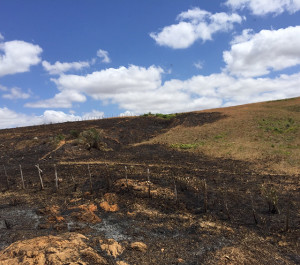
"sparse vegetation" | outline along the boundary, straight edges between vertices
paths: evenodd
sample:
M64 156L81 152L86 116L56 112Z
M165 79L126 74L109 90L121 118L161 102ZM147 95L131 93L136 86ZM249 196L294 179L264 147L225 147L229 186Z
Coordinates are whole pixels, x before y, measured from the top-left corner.
M214 112L197 112L180 114L173 123L157 117L149 118L138 117L78 122L0 131L1 142L0 147L2 169L0 173L0 204L4 206L0 211L0 229L5 229L1 241L2 249L15 241L42 235L67 233L73 230L87 237L87 242L100 244L108 242L107 232L112 231L119 238L125 238L118 243L124 244L124 252L120 258L130 264L163 264L167 263L198 264L250 263L255 264L295 264L299 255L298 239L300 218L299 214L300 204L298 197L299 175L294 174L299 166L300 137L298 129L287 130L300 124L299 114L286 109L290 101L274 102L234 107ZM127 247L132 238L138 238L141 234L149 247L145 255L139 255ZM42 168L44 189L40 191L39 174L34 167L37 163ZM55 139L61 141L57 147L50 145ZM22 142L22 148L16 148L21 139L31 143ZM295 170L292 174L287 173L293 163ZM22 213L34 208L31 214ZM23 198L21 205L15 198ZM18 213L18 218L7 213ZM8 220L11 229L2 220ZM267 123L279 119L279 123ZM95 219L99 221L99 225L94 224ZM48 135L53 135L50 143ZM38 137L39 141L33 141L34 137ZM112 258L111 262L120 261Z
M265 199L268 205L268 209L269 213L277 214L279 213L278 204L278 191L273 187L269 185L264 184L262 185L261 186L261 193L262 195Z
M80 132L78 130L74 129L72 129L71 131L70 129L70 134L73 138L77 139L80 135Z
M171 147L173 148L185 150L198 148L197 147L200 145L196 143L195 143L193 144L172 144Z
M144 114L141 116L148 117L157 117L162 119L166 119L169 120L175 118L177 114L165 114L159 113L153 114L150 112L145 114Z
M264 132L268 132L280 134L285 134L295 132L299 129L299 124L295 123L295 120L292 118L290 117L285 119L279 118L271 118L267 119L265 118L259 121L260 128L264 130Z
M105 142L104 141L104 136L103 131L93 128L93 129L86 130L80 133L78 139L78 143L85 146L89 151L92 147L93 148L100 150L103 150L106 146Z

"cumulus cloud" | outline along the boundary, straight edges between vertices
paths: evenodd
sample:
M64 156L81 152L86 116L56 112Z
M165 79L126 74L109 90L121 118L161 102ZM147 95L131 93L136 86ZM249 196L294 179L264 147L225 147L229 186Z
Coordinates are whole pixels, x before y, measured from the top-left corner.
M79 70L83 68L91 66L89 62L74 62L68 63L66 62L62 63L58 61L54 62L56 63L51 65L49 62L43 60L42 64L45 70L49 72L52 75L59 75L68 71L73 70Z
M76 121L83 120L94 119L95 117L100 118L104 116L104 113L99 111L94 110L89 113L87 113L82 116L72 114L68 114L64 112L60 111L51 110L47 110L41 115L27 115L22 113L18 113L5 107L0 109L0 129L27 126L44 124L57 123L65 122L70 121Z
M0 41L4 40L4 36L0 33Z
M109 63L111 62L111 58L110 60L109 55L107 51L100 49L97 51L97 56L100 58L102 58L102 61L101 62L105 63Z
M2 98L14 100L17 99L27 99L31 96L29 95L31 94L23 92L21 89L22 88L15 87L13 88L5 90L10 92L1 96L4 97Z
M290 27L284 29L272 30L263 30L256 34L249 34L249 31L243 33L242 36L235 38L230 50L223 53L223 58L227 65L226 68L231 74L248 77L253 76L260 76L268 74L273 70L280 70L300 64L300 26Z
M16 41L12 41L0 43L0 77L6 75L20 73L29 71L31 66L39 64L41 60L40 56L42 49L37 45L32 44L27 42L15 40Z
M86 101L86 96L75 90L63 90L63 91L57 94L52 98L35 102L30 102L25 104L25 107L36 108L71 108L73 102L77 102L82 103Z
M81 117L84 119L95 119L104 118L104 112L96 110L92 110L91 112L86 113Z
M94 99L115 104L120 108L127 111L121 115L126 115L130 113L140 114L151 112L160 112L165 113L180 112L198 110L238 104L283 98L299 96L298 88L300 81L300 73L292 75L282 75L275 78L257 78L240 76L236 77L226 72L219 73L206 76L202 75L197 75L185 80L172 79L162 83L162 78L163 70L159 67L153 66L146 68L132 65L128 67L111 68L89 74L84 76L76 75L63 75L56 79L53 79L60 91L53 99L49 99L41 102L31 104L31 107L42 107L49 108L49 105L53 107L59 103L59 97L61 101L60 107L66 106L70 107L77 99L72 99L69 95L78 95L83 97L88 96L93 97ZM94 116L100 116L93 112L85 115L85 117Z
M277 15L287 11L290 13L294 13L300 10L300 0L227 0L226 5L234 9L242 9L246 8L250 10L255 15L265 15L269 13L272 13Z
M122 117L133 116L137 115L133 112L126 110L128 111L126 111L122 113L121 112L119 116Z
M199 8L194 8L184 12L180 13L177 17L179 23L164 27L160 32L154 32L150 33L150 37L154 39L158 45L170 47L174 49L182 49L190 47L195 41L200 40L204 42L208 40L212 40L212 35L218 32L222 32L231 30L234 24L242 22L243 18L237 14L229 14L222 12L213 14L207 11L203 10Z

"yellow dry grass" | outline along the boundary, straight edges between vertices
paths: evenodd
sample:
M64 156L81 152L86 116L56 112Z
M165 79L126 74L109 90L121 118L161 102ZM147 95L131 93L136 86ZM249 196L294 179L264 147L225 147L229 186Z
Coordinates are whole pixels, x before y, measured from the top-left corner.
M211 112L215 111L220 112L227 117L213 123L202 125L204 126L185 127L181 125L173 128L166 132L148 141L152 143L162 143L174 148L186 147L190 152L201 152L209 156L217 158L229 158L253 162L258 170L262 171L279 173L300 174L300 98L295 98L284 100L250 104L239 106L202 111L205 112Z

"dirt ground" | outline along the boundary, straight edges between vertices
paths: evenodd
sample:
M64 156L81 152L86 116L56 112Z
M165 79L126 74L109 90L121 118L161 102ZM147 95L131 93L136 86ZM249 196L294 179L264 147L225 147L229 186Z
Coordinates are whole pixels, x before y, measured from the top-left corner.
M178 126L188 128L196 125L201 126L227 118L220 112L178 114L174 119L164 119L156 117L136 117L107 119L92 121L47 125L6 130L0 130L0 178L1 182L0 207L0 251L4 249L14 242L49 235L57 236L71 232L83 234L86 238L86 244L112 264L118 264L122 261L128 264L300 264L300 175L260 173L248 162L222 158L209 157L200 152L190 152L176 149L159 142L152 144L147 141ZM101 132L102 148L87 148L77 141L76 134L93 128ZM102 245L113 239L124 248L121 254L114 256L96 243L102 240ZM143 242L148 248L144 251L130 247L133 242ZM43 191L41 188L37 165L42 169ZM56 189L54 165L56 165L59 189ZM25 188L23 190L19 165L21 165ZM8 176L7 180L3 165Z

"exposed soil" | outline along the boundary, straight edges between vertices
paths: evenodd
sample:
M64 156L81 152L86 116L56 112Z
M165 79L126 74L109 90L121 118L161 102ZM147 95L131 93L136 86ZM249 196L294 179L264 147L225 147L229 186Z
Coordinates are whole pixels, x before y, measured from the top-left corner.
M299 175L263 174L255 170L252 164L248 162L222 158L212 158L198 152L194 153L175 149L158 142L154 144L144 142L179 126L189 128L216 122L228 117L219 112L204 112L181 114L170 120L153 117L142 117L120 118L20 128L0 131L0 181L2 192L0 196L0 251L16 241L49 235L55 236L73 232L81 233L86 237L85 244L110 264L125 262L129 264L300 264L300 194ZM104 149L86 148L80 144L70 131L81 132L93 128L101 130ZM43 170L42 175L44 190L41 190L38 172L36 164ZM55 186L54 163L57 167L59 190ZM26 188L22 190L22 185L19 165L21 165ZM145 244L144 248L132 247L134 242L140 242L133 246ZM4 165L8 176L7 182L2 164ZM87 264L102 264L89 260ZM275 205L266 203L273 200Z

